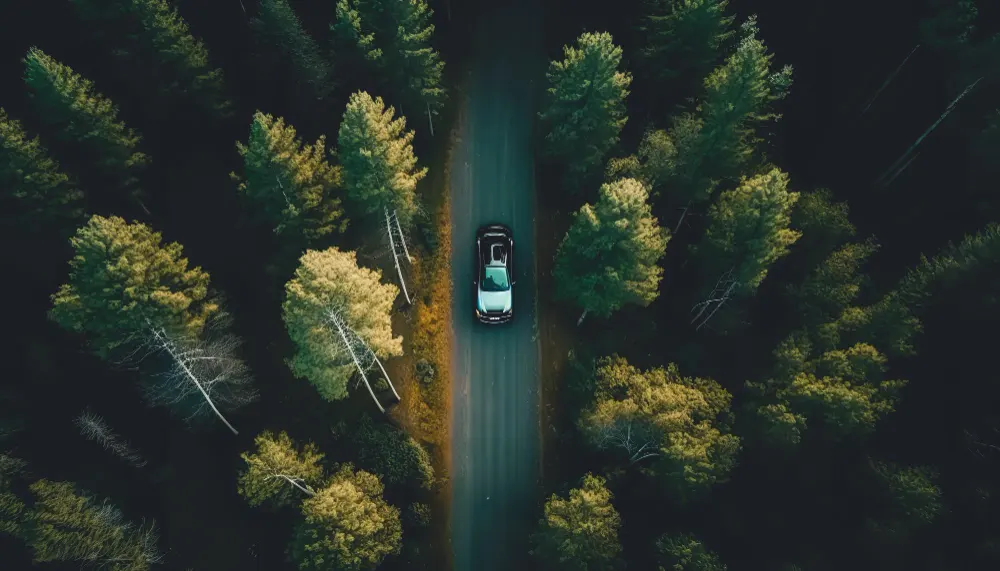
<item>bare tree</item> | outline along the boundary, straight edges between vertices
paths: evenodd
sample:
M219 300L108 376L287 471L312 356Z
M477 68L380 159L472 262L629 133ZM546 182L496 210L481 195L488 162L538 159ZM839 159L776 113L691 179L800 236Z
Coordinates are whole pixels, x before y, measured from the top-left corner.
M731 297L734 290L739 284L733 277L734 268L730 268L719 278L712 291L705 300L693 306L691 312L698 311L690 323L700 322L696 327L696 331L706 324L715 314ZM702 316L711 308L711 310L702 320Z
M153 381L147 390L147 398L153 405L164 405L187 412L187 421L211 413L218 417L235 435L239 433L224 416L220 408L232 410L255 401L257 396L248 367L238 355L243 340L229 332L230 320L228 314L220 311L206 326L204 333L197 338L173 333L147 319L148 327L140 345L126 360L143 362L155 354L163 360L164 366L152 375Z
M126 520L121 511L106 499L101 506L97 507L94 515L106 529L118 528L122 532L102 534L104 538L101 549L85 560L92 562L97 568L126 569L144 569L164 561L164 557L157 547L159 538L154 521L147 525L144 519L139 525Z
M595 438L597 446L602 449L613 448L622 448L628 455L630 464L635 464L648 458L659 456L659 445L652 431L645 427L637 424L631 419L624 419L621 421L603 425Z
M81 431L82 435L89 440L97 442L106 450L127 461L136 468L145 466L147 462L131 447L127 441L122 441L118 435L112 431L103 418L89 411L83 411L74 421Z
M385 207L384 212L385 217L387 234L392 254L395 267L397 271L404 296L408 304L412 303L405 281L400 262L400 249L407 263L411 263L412 259L407 248L404 234L395 210L390 214L389 209Z
M390 378L381 362L365 341L352 330L344 321L336 310L330 309L327 315L330 325L340 338L341 342L339 349L355 366L368 391L381 412L386 412L375 394L368 377L368 372L373 366L377 365L398 402L402 399L391 383Z

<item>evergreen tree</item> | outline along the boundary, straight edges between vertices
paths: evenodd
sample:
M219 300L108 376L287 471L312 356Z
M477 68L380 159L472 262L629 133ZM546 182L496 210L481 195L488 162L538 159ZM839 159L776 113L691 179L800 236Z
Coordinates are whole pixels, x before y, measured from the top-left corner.
M359 451L359 466L378 475L387 486L395 486L430 489L434 481L434 472L429 453L421 444L403 430L386 423L375 423L367 415L362 418L353 439Z
M691 534L663 534L657 540L655 545L658 565L657 571L726 571L727 567L719 559L718 555L708 549Z
M395 210L403 226L409 225L418 208L415 185L428 174L426 168L417 168L417 160L412 147L413 131L405 131L406 121L404 117L394 118L394 108L385 106L381 97L372 98L367 92L359 92L351 95L339 129L338 153L343 169L344 185L349 197L363 214L381 217L385 209Z
M739 438L729 433L728 422L731 395L711 379L681 377L676 364L643 372L630 365L625 359L616 356L599 360L596 372L596 401L580 418L578 423L587 441L596 448L620 448L626 454L630 464L639 464L643 470L660 478L677 499L684 500L725 479L735 463L740 444Z
M182 245L175 243L161 244L161 235L142 223L129 223L118 217L93 216L70 241L76 253L70 262L69 280L52 297L53 306L49 316L64 329L86 334L95 352L106 359L116 349L137 341L139 336L152 327L164 328L169 332L197 337L208 319L220 309L208 295L209 275L198 267L189 268L187 259L182 256Z
M402 531L398 509L387 504L382 498L383 486L378 477L363 471L357 471L349 464L345 464L330 479L329 483L314 496L305 500L302 505L304 520L299 526L291 547L291 553L300 570L321 571L332 569L347 571L360 571L373 570L386 556L399 553L401 549Z
M157 549L158 537L153 527L136 526L123 520L121 512L107 501L98 504L86 496L78 494L71 483L53 482L42 479L29 486L36 500L29 518L28 542L34 553L35 563L60 562L78 562L117 571L144 571L163 559Z
M71 0L78 10L95 29L106 30L111 22L124 22L128 35L138 47L138 51L134 56L148 65L149 58L155 59L169 71L168 77L156 76L160 83L157 87L170 91L194 94L210 108L219 112L227 112L230 106L224 95L222 70L211 66L204 43L191 34L189 26L176 9L165 0L115 0L111 2L94 0Z
M722 46L733 36L732 25L735 18L725 15L729 0L645 0L645 13L639 28L643 41L643 48L638 52L654 84L662 94L680 89L682 95L692 95L687 88L693 83L702 81L722 58Z
M651 195L656 196L663 184L671 176L676 165L677 150L673 140L665 130L652 130L645 133L639 146L637 154L628 157L612 159L609 163L606 173L606 179L610 181L620 178L634 178L640 181L649 189Z
M266 503L276 506L284 506L291 505L303 497L315 494L314 486L319 486L325 477L321 462L324 455L317 450L315 444L308 442L300 450L285 432L276 434L265 430L254 438L256 449L253 453L242 452L241 457L246 464L246 469L241 472L238 485L238 493L246 499L251 506L256 506Z
M58 62L34 46L29 51L25 60L25 81L32 93L32 100L40 116L48 124L58 129L61 139L87 150L87 155L103 168L114 173L123 187L130 188L136 182L135 171L148 163L148 157L137 150L140 140L139 136L118 119L118 111L114 104L95 90L92 82L75 73L71 68Z
M663 270L656 264L664 255L669 236L668 231L660 227L649 206L647 192L641 183L633 179L622 179L615 182L602 185L597 203L593 206L586 204L577 212L570 228L559 247L553 272L556 280L565 286L560 288L559 295L581 307L585 313L590 312L605 318L626 303L648 306L657 296Z
M828 435L839 438L870 433L880 419L893 411L906 381L885 378L884 374L887 369L887 358L872 345L865 343L856 343L844 349L831 349L815 354L815 345L809 341L808 336L800 332L786 339L775 350L775 376L764 383L748 383L749 388L769 403L763 404L758 400L756 415L769 441L793 444L798 442L807 422L815 421L825 427Z
M673 175L669 181L673 199L678 203L700 203L710 198L721 180L735 179L752 157L757 139L754 132L757 125L781 118L770 109L774 102L785 97L792 80L790 65L775 73L770 70L772 56L757 35L756 17L751 17L741 26L742 38L735 52L704 80L705 94L694 113L684 114L674 120L670 133L677 150Z
M239 190L256 203L277 234L291 237L296 243L313 241L335 231L343 233L347 224L339 200L335 195L341 185L341 170L326 160L325 137L321 136L314 144L306 144L296 136L296 130L281 119L257 111L254 116L247 145L237 142L237 148L244 160L244 178L231 175L240 181Z
M718 275L731 269L740 292L754 292L767 275L769 266L788 253L788 247L800 237L800 232L790 229L789 212L800 195L787 190L788 176L776 168L769 172L749 179L744 178L736 189L723 192L709 211L709 225L701 242L694 250L701 260L713 281Z
M304 29L300 20L286 0L261 0L259 14L252 22L252 26L261 37L280 51L283 57L289 60L296 77L302 82L309 86L312 95L319 100L326 99L334 88L330 64L325 60L317 43Z
M823 263L812 272L802 284L787 287L789 291L796 301L798 309L805 318L807 324L811 326L820 324L836 318L855 301L865 280L865 276L859 273L860 266L879 248L873 240L861 243L849 243L831 254Z
M545 568L563 571L609 571L621 568L620 554L622 549L617 535L621 525L621 518L611 503L612 493L607 489L603 478L587 474L581 479L580 487L571 489L566 499L553 494L544 506L544 516L539 522L539 531L532 536L533 549L531 553Z
M608 152L617 144L619 135L627 120L625 102L632 79L630 73L619 71L622 54L621 48L615 45L609 33L584 33L577 40L576 46L564 46L564 59L551 62L547 73L549 101L540 116L546 127L545 137L547 152L568 164L568 180L573 187L599 168Z
M26 463L21 459L4 454L0 454L0 533L24 539L27 510L25 503L13 490L14 482L23 475Z
M431 22L433 11L425 0L340 0L337 5L337 20L333 27L335 33L352 44L355 53L376 64L392 92L396 93L412 117L428 108L435 114L442 108L446 95L441 85L444 63L430 44L436 27Z
M380 284L381 272L358 266L355 252L342 252L332 247L322 251L307 250L301 258L293 279L286 284L286 298L283 305L283 317L289 334L297 349L289 364L296 377L308 379L326 400L338 400L347 397L347 383L357 366L344 347L334 316L346 328L350 329L380 358L402 355L402 337L392 337L391 312L398 290L393 284Z
M74 222L84 215L81 206L83 194L69 177L60 171L58 163L50 157L38 138L29 138L20 123L12 119L0 107L0 187L4 187L7 194L4 198L12 198L17 202L10 207L26 214L32 220L59 220Z
M817 256L820 260L856 234L856 229L849 219L849 208L846 202L834 202L832 194L828 189L819 189L809 192L802 192L791 213L791 227L801 232L802 236L798 244L798 249L811 256Z
M934 470L923 466L909 467L887 462L872 462L872 467L889 501L889 511L888 520L875 524L879 527L902 533L932 523L943 510L941 498L942 490L934 483L938 476Z

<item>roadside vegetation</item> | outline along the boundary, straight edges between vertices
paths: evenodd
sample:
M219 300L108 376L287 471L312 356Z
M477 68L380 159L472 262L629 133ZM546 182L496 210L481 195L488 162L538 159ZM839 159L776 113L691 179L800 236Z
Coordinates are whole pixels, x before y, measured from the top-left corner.
M875 172L860 160L838 162L834 188L809 188L799 178L824 179L790 159L789 147L817 142L783 139L797 74L765 40L769 32L798 23L756 17L749 4L719 0L645 0L610 15L606 9L583 10L563 29L561 56L552 45L537 143L546 158L537 186L545 190L540 242L554 244L550 265L541 268L542 301L560 304L542 315L546 418L546 494L530 551L539 569L782 570L933 568L967 564L996 566L999 528L983 519L995 516L996 445L997 415L967 401L998 394L982 376L992 366L967 345L980 346L971 323L991 323L998 318L994 289L1000 267L997 200L979 194L999 156L991 142L1000 67L996 24L978 16L976 1L930 1L911 33L920 42L922 70L934 69L948 79L932 89L952 104L929 121ZM970 156L972 175L949 187L959 202L975 200L989 215L963 214L945 222L933 214L936 192L918 179L938 169L962 169ZM907 91L892 85L908 58L861 102L851 126L876 139L886 134L867 125ZM956 358L966 359L961 393L952 400L948 370ZM906 225L888 222L903 201L919 204L923 215L908 210Z

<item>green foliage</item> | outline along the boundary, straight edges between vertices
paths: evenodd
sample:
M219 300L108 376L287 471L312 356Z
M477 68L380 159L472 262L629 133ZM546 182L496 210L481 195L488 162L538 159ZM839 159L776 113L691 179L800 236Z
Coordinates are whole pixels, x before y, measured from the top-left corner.
M589 474L583 477L579 488L571 489L566 499L553 494L545 504L543 517L539 522L539 531L532 536L533 549L531 553L545 568L563 571L610 571L621 567L618 533L621 526L621 518L611 503L612 493L607 489L603 478Z
M840 438L871 433L880 419L893 411L906 381L884 379L888 358L868 343L857 343L846 348L826 350L814 356L816 347L804 332L795 332L775 349L775 376L762 384L748 382L748 387L764 400L757 402L756 417L767 441L779 444L797 444L809 418L823 425L830 436Z
M152 528L137 527L123 520L121 512L106 502L99 504L75 491L72 484L64 482L52 482L42 479L29 486L36 500L30 516L28 542L33 550L35 563L73 561L105 568L114 571L144 571L162 559L156 548L157 537Z
M300 20L286 0L261 0L259 14L252 22L253 28L264 40L277 48L285 58L289 60L296 76L309 87L313 96L319 100L325 99L334 89L331 66L324 58L318 45L304 29Z
M341 186L341 169L330 164L326 159L325 137L321 136L314 144L306 144L296 136L296 130L281 119L257 111L254 116L247 145L237 142L237 148L244 161L244 178L231 175L240 181L239 190L258 206L277 234L291 237L296 242L310 242L334 232L343 232L347 225L339 199L335 195Z
M166 0L113 0L110 5L107 1L84 0L72 0L78 11L88 19L91 26L99 31L108 29L109 21L125 22L129 37L140 47L137 59L147 63L151 58L156 60L169 71L171 81L165 81L156 86L161 89L194 94L212 109L219 112L227 112L230 106L224 95L222 70L211 66L204 43L193 36L187 23Z
M584 33L577 40L576 46L564 46L564 59L551 62L547 73L549 101L540 115L546 126L546 148L548 153L568 163L568 178L573 185L578 184L602 164L606 155L617 143L621 131L627 121L625 102L632 79L630 73L619 71L622 54L621 48L615 45L609 33Z
M899 531L911 529L932 523L942 511L941 489L935 483L938 474L929 468L921 466L914 467L902 466L885 462L872 462L873 470L880 480L886 495L890 499L892 516L892 521L889 525Z
M430 525L432 518L432 513L429 505L421 502L414 502L408 506L405 516L406 522L408 526L418 528L425 528Z
M75 73L71 68L55 60L34 46L29 51L25 60L25 81L31 91L32 99L39 116L51 126L58 128L61 139L85 147L99 165L118 174L124 187L135 183L134 171L148 163L148 157L137 150L140 140L139 136L118 119L118 111L114 104L95 90L92 82Z
M836 318L855 301L867 277L859 273L860 266L879 248L873 240L862 243L849 243L834 252L799 285L788 286L788 290L796 301L798 310L802 313L807 324L816 325Z
M728 432L729 411L731 395L711 379L681 377L676 364L641 372L619 356L599 360L596 371L596 403L580 416L578 424L588 442L598 448L621 448L627 455L630 463L641 463L646 457L653 460L642 465L644 471L660 478L673 496L682 500L701 492L717 482L724 481L735 464L740 445L739 438Z
M322 251L308 250L301 258L293 279L286 284L286 298L283 305L283 317L289 334L297 349L289 364L296 377L308 379L326 400L338 400L347 397L347 383L357 368L351 358L342 349L341 335L330 315L334 314L381 358L402 355L402 337L392 337L391 312L398 290L393 284L381 284L381 271L358 267L355 252L342 252L334 246Z
M182 256L182 245L175 243L161 244L161 235L142 223L129 223L118 217L107 218L94 215L70 240L76 254L70 261L70 278L52 297L51 319L67 330L86 334L95 352L106 359L115 350L136 341L152 326L163 328L169 332L196 337L210 317L220 308L209 296L209 275L199 267L189 268L187 259Z
M799 247L807 252L817 252L821 256L829 253L856 234L856 230L848 217L849 209L846 202L834 202L832 192L827 189L819 189L814 191L800 193L800 197L791 213L791 226L804 234Z
M238 492L252 507L267 503L276 506L287 506L295 503L310 492L324 480L324 472L321 463L324 456L311 441L299 449L285 431L276 435L269 431L265 431L255 437L255 451L251 453L244 452L240 455L246 464L246 469L241 472L238 484Z
M907 273L900 285L900 295L911 305L921 305L932 292L932 288L956 284L975 276L985 268L990 268L1000 257L1000 223L991 223L983 230L974 235L965 237L957 246L951 243L930 259L923 255L917 267Z
M800 442L802 433L806 427L806 417L792 411L789 405L782 403L765 405L753 410L761 427L765 441L775 445L795 445Z
M702 202L710 198L721 179L735 179L751 159L757 140L755 129L758 125L779 119L779 115L770 110L773 103L785 97L792 82L790 65L774 73L770 69L773 56L757 36L756 17L751 17L741 27L742 38L735 52L705 79L705 95L693 114L685 114L676 119L669 134L677 149L674 169L669 184L678 202Z
M725 14L729 0L645 0L646 12L638 28L644 42L639 54L658 88L663 92L672 87L685 87L693 81L700 81L707 76L721 57L722 46L733 36L732 26L734 18Z
M387 504L382 498L383 487L378 477L363 471L354 471L353 466L347 464L331 477L328 485L303 502L302 509L304 520L299 526L291 547L291 555L302 571L326 571L332 569L347 571L373 570L387 555L398 554L401 548L402 532L398 509Z
M387 423L374 423L369 416L364 416L360 422L354 437L354 442L359 448L359 466L378 475L387 486L397 486L430 489L434 481L434 472L428 452L413 438L404 431Z
M336 21L331 27L340 40L349 45L363 59L375 64L393 93L397 93L412 117L428 107L436 114L443 106L446 94L441 85L444 63L430 44L436 27L431 22L433 11L425 0L339 0L336 9Z
M701 260L713 282L722 273L731 270L739 292L752 294L767 276L769 266L788 253L788 247L800 237L800 232L789 228L789 213L799 194L787 191L788 175L774 168L769 172L749 179L744 178L736 189L724 192L709 210L709 225L701 242L694 250Z
M372 98L367 92L358 92L351 95L339 129L338 153L343 169L344 186L351 201L355 203L360 212L370 216L383 216L384 209L395 210L401 224L405 227L411 222L418 209L416 190L417 183L427 175L427 168L417 168L417 160L412 147L413 131L405 131L406 121L404 117L394 118L394 108L385 106L381 97Z
M650 189L653 196L658 195L663 183L668 180L674 171L677 154L677 150L673 140L665 130L654 130L646 132L639 146L637 154L623 158L610 159L606 173L606 177L609 181L621 178L634 178L642 182L646 187Z
M670 232L659 226L648 203L648 193L641 183L633 179L623 179L601 186L597 205L586 204L575 214L573 223L559 246L553 274L558 282L562 284L557 295L598 316L606 317L627 303L646 306L656 298L663 270L656 264L664 255Z
M708 549L691 534L663 534L657 540L655 546L658 561L657 571L726 571L727 567L719 559L718 555Z
M12 489L14 483L24 472L27 463L20 459L4 454L0 454L0 533L24 539L25 535L25 525L27 512L25 503Z
M6 192L4 198L11 197L17 201L15 208L33 221L48 220L74 222L83 216L81 205L83 194L69 177L60 171L58 163L50 157L38 138L29 138L19 121L10 118L4 109L0 107L0 185Z

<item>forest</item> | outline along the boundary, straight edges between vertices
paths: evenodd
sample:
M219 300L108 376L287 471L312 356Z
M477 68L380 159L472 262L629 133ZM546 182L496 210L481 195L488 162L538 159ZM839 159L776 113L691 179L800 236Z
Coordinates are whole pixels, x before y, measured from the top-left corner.
M452 357L470 344L455 325L472 311L459 305L451 263L470 246L452 233L455 151L475 139L465 126L478 102L469 78L484 75L482 52L509 53L478 37L500 11L524 10L509 42L540 20L534 131L535 244L530 244L535 282L532 341L540 347L539 426L520 427L541 443L539 487L522 520L509 522L526 551L475 562L478 569L709 571L830 571L844 569L990 569L1000 565L1000 421L991 365L1000 286L1000 5L983 0L794 1L790 0L631 0L617 4L555 0L503 4L455 0L38 0L0 6L0 251L8 316L0 381L0 569L439 571L454 568L453 498L463 472L452 470L457 368Z

